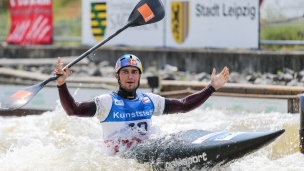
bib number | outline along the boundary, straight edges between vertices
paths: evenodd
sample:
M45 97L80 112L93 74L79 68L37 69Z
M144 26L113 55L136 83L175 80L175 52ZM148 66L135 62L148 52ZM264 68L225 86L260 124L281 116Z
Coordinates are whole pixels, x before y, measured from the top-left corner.
M137 130L139 134L144 135L146 134L148 130L148 126L147 122L138 122L137 124L135 123L130 123L129 126L132 130Z

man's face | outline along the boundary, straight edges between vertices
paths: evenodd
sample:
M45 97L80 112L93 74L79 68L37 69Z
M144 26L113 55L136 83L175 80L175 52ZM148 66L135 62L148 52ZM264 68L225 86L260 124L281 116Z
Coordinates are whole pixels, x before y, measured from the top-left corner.
M128 66L121 69L120 68L119 74L116 74L116 77L118 80L120 76L120 83L122 88L130 92L134 91L137 88L139 80L141 75L138 68L132 66Z

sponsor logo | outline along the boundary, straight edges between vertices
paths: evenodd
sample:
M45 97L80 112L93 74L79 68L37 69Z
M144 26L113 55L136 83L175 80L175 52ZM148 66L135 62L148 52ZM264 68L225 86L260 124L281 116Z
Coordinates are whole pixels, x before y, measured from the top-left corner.
M20 90L18 91L9 97L23 100L25 99L32 95L33 93L28 91L22 90Z
M51 0L10 0L10 4L12 7L19 6L27 6L42 5L40 6L47 5L51 5L52 1L51 3Z
M129 65L133 66L137 66L137 63L135 59L130 58L130 59L125 62L125 66L129 66Z
M92 33L95 39L99 41L103 39L103 37L105 34L106 27L107 23L107 11L106 2L100 2L98 3L91 3L91 25Z
M114 101L115 105L120 106L124 106L124 104L123 100L116 100Z
M140 7L137 9L144 19L146 23L147 22L154 18L155 16L153 12L149 6L145 3L146 4L144 4Z
M135 59L130 58L130 62L132 66L137 66L137 63Z
M121 66L121 61L120 61L116 63L115 70L118 70Z
M191 143L193 144L200 144L206 140L220 134L222 134L222 132L213 132L215 133L211 133L199 138L196 140Z
M176 159L170 162L166 162L165 165L166 169L171 170L175 168L184 166L189 167L190 167L191 164L199 163L205 161L209 160L207 159L207 155L204 151L201 155L193 156L186 158L180 159L174 158Z
M191 143L194 144L200 144L206 140L213 141L226 141L230 140L235 137L239 135L244 134L244 132L237 132L233 133L227 132L216 132L209 134L199 138Z
M115 112L113 114L113 118L116 119L134 118L141 117L152 116L153 112L153 110L148 110L150 111L138 111L129 113L125 113Z
M227 133L220 136L213 140L216 141L221 141L230 140L235 137L239 135L244 134L244 132L240 132L232 133L227 132Z
M151 100L147 97L145 97L141 99L143 103L149 103L150 101Z
M189 29L190 17L190 13L189 2L171 2L171 28L174 40L178 43L180 44L184 42L188 35Z

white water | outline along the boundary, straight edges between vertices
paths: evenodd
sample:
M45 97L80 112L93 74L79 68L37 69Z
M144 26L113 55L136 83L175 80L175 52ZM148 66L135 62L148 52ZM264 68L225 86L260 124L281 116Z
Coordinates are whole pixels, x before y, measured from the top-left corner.
M36 115L20 117L0 117L0 171L31 170L44 170L42 171L55 170L71 171L78 170L107 170L111 171L116 170L150 170L147 165L139 164L132 160L122 159L116 156L107 156L104 152L103 141L101 137L102 132L98 120L94 118L88 118L68 117L64 112L59 104L56 110L45 113L41 115ZM267 113L252 113L248 112L207 109L197 109L186 114L166 115L157 117L153 117L153 133L160 135L196 128L213 131L262 131L275 130L284 128L287 131L280 137L268 146L261 149L256 152L222 166L217 166L211 170L254 171L266 170L269 171L294 171L304 170L304 155L299 152L299 114Z

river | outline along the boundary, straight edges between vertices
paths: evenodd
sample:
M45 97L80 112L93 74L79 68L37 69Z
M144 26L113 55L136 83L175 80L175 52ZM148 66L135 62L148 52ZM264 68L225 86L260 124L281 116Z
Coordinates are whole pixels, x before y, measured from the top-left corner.
M102 131L97 118L87 118L71 117L67 116L60 105L57 105L56 109L39 115L35 115L19 117L0 117L0 171L23 170L41 170L45 171L52 170L62 170L66 171L83 170L107 170L111 171L116 170L133 170L144 171L149 170L149 166L137 163L133 160L122 159L117 156L109 156L104 153L104 149L102 137ZM265 170L269 171L304 170L304 155L299 152L299 114L277 113L278 112L266 113L254 113L246 111L240 111L208 109L199 108L191 112L184 114L180 114L157 116L153 117L153 134L158 136L190 129L201 129L213 131L263 131L276 130L284 128L286 132L272 143L265 147L251 154L221 166L216 166L208 170L251 171Z

